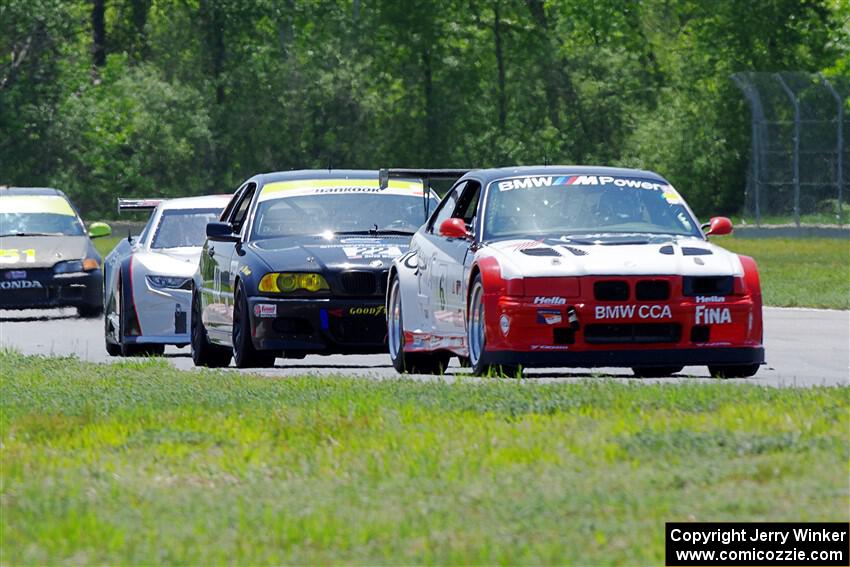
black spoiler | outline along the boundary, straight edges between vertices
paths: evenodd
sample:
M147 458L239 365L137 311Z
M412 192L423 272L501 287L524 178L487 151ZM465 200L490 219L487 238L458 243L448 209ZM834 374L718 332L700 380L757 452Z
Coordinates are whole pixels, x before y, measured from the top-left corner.
M124 198L117 198L117 209L119 213L129 211L152 211L162 202L166 200L162 198L136 199Z
M456 180L472 170L471 168L463 169L426 169L404 168L383 168L379 170L379 185L380 189L387 189L390 178L407 178L411 177L422 178L430 188L430 179Z

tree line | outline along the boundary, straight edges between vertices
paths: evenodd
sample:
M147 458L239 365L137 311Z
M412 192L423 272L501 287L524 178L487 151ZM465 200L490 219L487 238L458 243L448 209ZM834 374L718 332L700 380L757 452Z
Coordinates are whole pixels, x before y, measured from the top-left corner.
M66 191L86 214L112 216L116 196L169 196L231 192L242 179L257 172L297 168L474 167L548 163L620 165L653 169L669 178L700 213L734 213L742 206L749 146L749 110L729 76L736 71L802 70L850 76L850 6L843 0L0 0L0 184L55 186Z

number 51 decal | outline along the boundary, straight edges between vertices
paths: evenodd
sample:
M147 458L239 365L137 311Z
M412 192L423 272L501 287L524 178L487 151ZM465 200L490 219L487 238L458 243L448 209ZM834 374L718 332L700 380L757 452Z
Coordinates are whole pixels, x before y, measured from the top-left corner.
M27 263L35 263L36 257L36 253L34 249L27 249L23 250L13 249L0 249L0 264L14 264L20 261Z

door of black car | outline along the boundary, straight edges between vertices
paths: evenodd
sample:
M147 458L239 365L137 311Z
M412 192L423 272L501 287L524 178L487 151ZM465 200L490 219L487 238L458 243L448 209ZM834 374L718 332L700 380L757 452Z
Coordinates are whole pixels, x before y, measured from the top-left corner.
M434 292L431 303L434 313L434 327L436 332L443 336L465 334L464 321L465 297L464 265L468 258L471 260L470 250L472 243L471 238L451 238L443 236L439 233L440 224L447 218L463 218L470 235L474 235L481 183L471 178L457 185L458 197L453 209L435 217L433 224L428 227L427 236L431 248L430 287Z
M208 263L212 276L212 288L209 293L210 305L207 312L208 328L212 338L219 342L230 343L232 328L232 315L234 296L233 284L238 262L235 258L237 242L209 241L204 260ZM249 183L241 192L237 202L223 216L222 221L230 223L233 228L233 234L242 237L247 233L246 225L251 204L257 187L256 183Z

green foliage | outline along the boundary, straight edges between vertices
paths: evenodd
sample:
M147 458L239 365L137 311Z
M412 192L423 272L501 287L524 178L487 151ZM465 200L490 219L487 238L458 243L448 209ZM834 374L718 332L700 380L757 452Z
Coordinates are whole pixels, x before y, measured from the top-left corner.
M848 388L770 388L722 383L663 385L603 380L550 384L491 379L480 383L426 383L309 376L279 379L228 372L178 371L162 359L102 365L0 352L0 440L3 448L0 534L5 562L12 564L105 563L161 564L661 564L664 555L663 528L667 521L847 521Z
M799 239L768 238L752 239L732 237L717 237L712 240L717 244L735 252L753 257L758 264L765 305L793 307L812 307L850 310L850 241L843 239L813 238Z
M701 214L730 213L741 209L749 144L749 112L729 76L736 71L803 70L844 77L850 60L850 7L839 0L759 0L742 9L739 1L629 0L495 0L485 3L462 0L194 1L105 0L107 66L92 67L91 3L84 0L2 0L0 8L0 183L56 185L72 194L87 214L108 212L116 195L178 195L231 190L245 177L261 171L305 167L486 166L541 163L626 164L654 169L669 177Z

